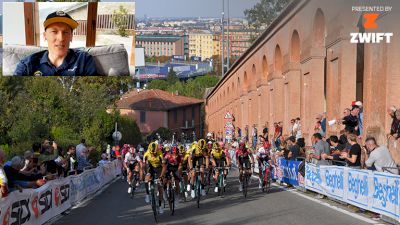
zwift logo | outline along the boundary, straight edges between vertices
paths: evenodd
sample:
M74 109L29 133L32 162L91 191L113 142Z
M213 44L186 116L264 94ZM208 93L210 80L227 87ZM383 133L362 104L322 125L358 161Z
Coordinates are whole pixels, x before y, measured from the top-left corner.
M391 11L392 7L388 6L353 6L351 11L363 12L362 19L362 27L366 30L377 29L379 26L377 22L380 15L378 12L387 12ZM381 33L365 32L362 33L350 33L351 37L350 42L353 43L380 43L384 41L387 43L390 43L394 33Z

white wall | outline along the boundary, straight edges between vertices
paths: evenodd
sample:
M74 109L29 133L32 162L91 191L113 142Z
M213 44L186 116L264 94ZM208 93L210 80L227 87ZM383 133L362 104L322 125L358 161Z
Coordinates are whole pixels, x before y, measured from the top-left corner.
M25 34L24 10L22 2L15 3L9 2L4 2L3 9L3 44L13 44L26 45Z
M141 67L145 66L145 59L144 52L144 48L135 48L135 66L137 67Z

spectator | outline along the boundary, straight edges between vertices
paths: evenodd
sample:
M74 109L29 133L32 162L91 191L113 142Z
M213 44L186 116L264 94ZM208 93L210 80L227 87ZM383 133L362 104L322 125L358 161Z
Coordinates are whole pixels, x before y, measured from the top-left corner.
M343 166L345 162L345 160L340 158L342 150L343 151L345 151L345 147L344 145L339 143L339 139L337 136L333 135L329 137L330 146L330 154L325 157L331 160L333 160L335 161L331 163L334 165ZM343 163L340 162L342 161Z
M252 148L255 149L256 149L257 145L258 132L256 126L256 124L253 124L252 131L252 135L251 133L252 137Z
M322 135L319 133L314 133L311 139L313 146L313 148L314 152L309 155L309 158L313 161L311 162L317 165L329 165L329 162L323 157L321 156L328 155L329 155L330 152L329 145L326 141L322 140Z
M286 140L288 144L289 153L288 154L288 159L291 160L296 160L299 155L300 151L300 147L298 146L296 142L296 138L294 136L290 136L290 137L286 139Z
M358 116L359 110L358 106L354 106L353 108L348 116L344 117L342 121L343 125L345 125L345 130L346 128L352 133L356 133L354 134L359 135L358 126Z
M396 139L399 139L400 137L400 110L396 110L396 108L395 107L391 107L389 114L392 118L393 119L392 121L390 133L390 136L392 136Z
M247 124L245 127L245 137L244 135L245 139L246 144L249 140L249 128Z
M39 173L34 175L26 175L20 172L24 165L24 160L20 156L16 156L11 159L11 164L9 165L4 166L4 170L6 175L8 179L8 186L9 190L12 190L18 187L23 188L33 188L44 185L45 181L41 178L43 175Z
M357 135L362 135L363 129L363 106L361 101L357 101L356 103L355 101L355 105L359 107L358 120L358 130L359 134Z
M295 136L296 140L299 140L297 139L302 138L301 122L299 117L297 117L294 124L293 129L293 136Z
M348 142L350 143L351 147L349 153L345 152L342 152L341 154L341 158L346 160L349 167L357 169L361 169L361 161L360 163L361 155L361 148L359 144L357 142L357 136L354 134L349 134L348 137Z
M295 123L295 119L291 119L289 127L290 134L288 135L293 136L295 136L293 128L294 128Z
M31 151L26 151L24 154L25 163L23 168L22 168L20 172L27 175L33 174L37 173L37 160L34 160L34 153Z
M299 153L299 157L305 157L305 142L304 138L299 138L296 140L296 144L298 145L300 149Z
M323 115L321 114L317 114L316 117L316 123L314 127L314 132L316 133L320 133L323 138L325 134L322 128L322 123L321 123L323 119Z
M86 149L86 143L85 139L81 139L81 143L77 145L75 149L76 149L76 155L79 160L79 158L80 156L82 151L85 149Z
M66 164L67 162L66 169L67 175L71 174L76 173L77 168L77 164L76 153L75 146L71 145L67 147L67 153L65 159L66 157Z
M399 170L390 153L387 147L383 145L379 146L377 145L376 140L374 137L368 137L365 142L368 153L366 154L365 163L368 168L374 166L377 171L382 172L389 172L393 174L399 174Z
M100 160L98 164L100 165L98 166L103 166L107 164L108 163L110 162L107 160L107 154L106 153L102 153L101 156L102 159Z
M5 158L5 154L3 150L1 148L0 150L0 199L7 196L8 194L8 180L4 170L3 167L4 162Z
M88 161L88 152L87 148L83 148L85 149L82 149L80 157L76 158L78 159L78 163L77 170L78 174L84 171L85 168L88 167L92 166Z
M323 136L325 136L326 132L326 113L325 111L322 115L321 125L322 133L323 131Z
M268 137L269 133L268 122L266 122L263 128L263 132L262 130L263 134L263 136L265 141L269 141Z
M237 127L237 135L238 139L241 139L242 135L242 131L240 127Z

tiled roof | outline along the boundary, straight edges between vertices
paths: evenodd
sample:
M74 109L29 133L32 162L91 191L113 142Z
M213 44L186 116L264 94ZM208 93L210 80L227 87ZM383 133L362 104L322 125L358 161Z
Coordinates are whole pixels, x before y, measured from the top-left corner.
M178 95L174 95L176 94L156 89L151 89L149 90L142 90L138 93L137 90L133 90L123 95L120 100L116 101L116 107L119 109L132 109L136 110L159 111L167 111L171 109L175 108L203 103L203 100L184 96Z

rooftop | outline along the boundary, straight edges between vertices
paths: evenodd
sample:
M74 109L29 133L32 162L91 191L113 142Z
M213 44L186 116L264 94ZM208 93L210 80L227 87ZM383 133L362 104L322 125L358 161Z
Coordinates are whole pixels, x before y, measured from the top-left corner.
M116 107L119 109L132 109L136 110L157 111L167 111L172 109L181 107L186 106L194 105L203 103L203 100L184 96L179 95L161 90L156 89L144 90L140 90L138 93L136 89L123 95L120 100L116 101Z
M180 40L181 38L182 40L182 36L163 35L139 35L137 36L136 37L136 41L140 41L157 42L175 42Z

